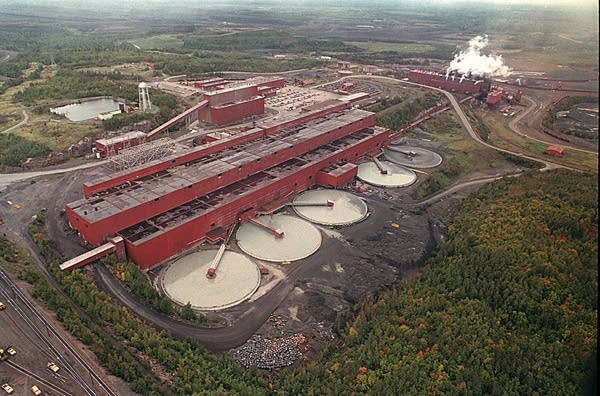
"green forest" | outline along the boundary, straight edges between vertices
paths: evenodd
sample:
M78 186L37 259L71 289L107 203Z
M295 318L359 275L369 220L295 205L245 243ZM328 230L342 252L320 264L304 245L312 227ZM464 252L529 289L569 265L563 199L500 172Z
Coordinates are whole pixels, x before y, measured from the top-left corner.
M463 202L449 229L447 241L429 262L421 277L383 293L375 302L365 302L356 318L349 326L342 346L325 353L320 360L298 371L291 371L280 378L278 394L371 394L375 395L422 394L517 394L521 395L544 394L576 395L595 394L597 342L598 264L597 258L598 188L596 176L556 171L541 173L529 173L517 178L506 179L487 186Z
M2 134L0 137L0 165L16 166L20 166L25 159L29 157L41 157L47 155L51 152L50 148L42 144L34 142L13 134Z
M287 51L297 53L306 53L314 51L361 52L360 48L345 44L339 40L321 40L304 37L294 36L289 33L281 31L265 30L257 30L259 31L239 32L232 34L226 34L207 36L183 36L184 42L183 48L221 51L225 50L234 51L261 50L270 50Z
M19 276L36 284L34 295L54 310L66 327L94 350L109 370L132 384L132 389L143 394L309 394L371 394L376 395L419 394L545 394L578 395L595 394L596 383L598 275L597 259L598 187L596 176L563 171L527 172L522 176L492 183L462 202L448 228L447 240L427 263L421 276L415 280L402 282L361 304L356 315L342 331L341 343L327 347L321 357L301 368L289 368L268 376L254 369L247 371L226 357L214 357L192 342L175 340L150 328L112 303L107 295L97 290L83 269L64 274L57 269L58 258L43 231L44 213L40 213L29 230L63 289L77 306L73 306L30 270L22 271ZM159 379L150 373L150 368L138 358L139 354L150 356L168 370L169 380ZM137 272L124 267L128 285L141 295L146 293ZM2 263L14 271L17 254L8 252ZM78 308L88 315L77 315Z

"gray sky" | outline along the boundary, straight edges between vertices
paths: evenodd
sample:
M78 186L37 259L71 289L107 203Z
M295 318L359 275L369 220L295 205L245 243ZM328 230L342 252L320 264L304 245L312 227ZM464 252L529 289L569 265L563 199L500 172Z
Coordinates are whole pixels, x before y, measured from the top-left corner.
M351 0L323 0L319 1L311 0L219 0L196 2L192 0L183 1L177 0L108 0L101 1L95 0L0 0L0 3L3 2L15 4L19 3L34 4L48 4L52 5L73 4L89 5L94 3L101 4L106 4L111 3L117 4L140 5L149 4L156 5L163 4L167 5L175 3L185 3L192 8L199 8L204 5L233 4L272 3L283 5L297 5L302 3L336 5L342 5L345 3L363 4L364 5L368 4L368 0L363 1ZM395 3L399 4L414 3L426 5L430 4L479 3L508 4L533 4L546 6L561 5L583 6L598 5L598 0L387 0L391 4Z

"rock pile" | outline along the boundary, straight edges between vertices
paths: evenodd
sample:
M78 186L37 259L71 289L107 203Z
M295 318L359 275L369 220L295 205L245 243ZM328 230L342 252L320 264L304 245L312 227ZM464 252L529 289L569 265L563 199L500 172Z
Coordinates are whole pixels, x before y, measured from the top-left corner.
M245 344L234 352L233 358L246 367L255 366L262 369L269 369L290 366L301 356L300 345L306 343L306 338L302 332L294 335L286 337L271 338L264 338L259 335L255 335Z

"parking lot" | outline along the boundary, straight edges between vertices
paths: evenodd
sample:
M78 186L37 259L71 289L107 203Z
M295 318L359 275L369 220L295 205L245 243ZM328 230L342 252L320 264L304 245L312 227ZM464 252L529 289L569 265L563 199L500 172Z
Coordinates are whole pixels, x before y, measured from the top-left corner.
M287 113L292 114L299 113L301 108L320 102L327 100L338 98L339 95L329 92L307 88L303 88L294 86L286 86L280 90L276 96L265 99L265 105L276 110L281 113Z

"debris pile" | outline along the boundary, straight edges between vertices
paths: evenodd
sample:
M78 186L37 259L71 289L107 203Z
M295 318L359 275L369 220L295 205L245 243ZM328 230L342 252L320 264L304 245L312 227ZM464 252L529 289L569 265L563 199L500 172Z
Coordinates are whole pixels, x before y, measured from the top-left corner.
M264 338L259 335L255 335L245 344L234 352L233 357L246 367L255 366L262 369L270 369L289 366L293 364L301 355L300 348L307 341L306 337L302 332L291 336L274 338Z

